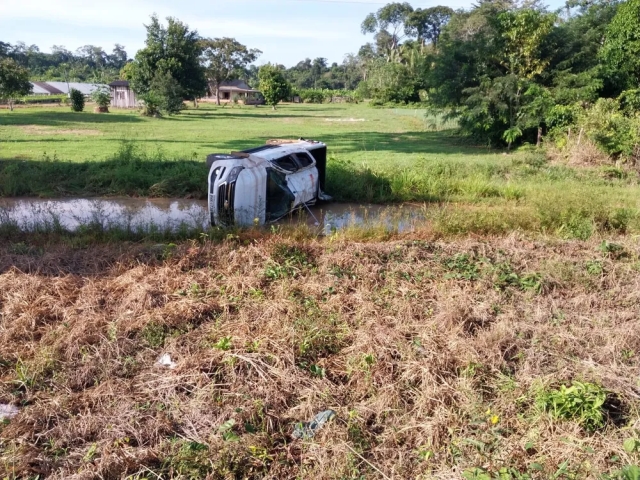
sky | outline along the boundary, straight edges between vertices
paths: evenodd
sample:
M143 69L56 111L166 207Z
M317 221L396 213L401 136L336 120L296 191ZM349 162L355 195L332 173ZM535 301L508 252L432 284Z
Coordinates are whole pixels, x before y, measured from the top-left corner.
M251 48L259 48L263 53L256 64L279 63L289 67L306 58L325 57L331 62L341 63L346 53L356 53L370 38L360 33L360 26L367 14L374 12L387 3L383 0L113 0L104 1L89 0L0 0L0 41L12 43L22 41L29 45L35 44L47 53L53 45L63 46L73 51L84 45L98 45L110 53L115 43L123 44L131 58L143 46L146 32L144 26L151 14L157 13L160 18L172 16L186 23L204 37L232 37ZM414 8L426 8L437 5L447 5L454 9L471 7L472 0L417 0L410 2ZM561 0L551 0L551 5Z

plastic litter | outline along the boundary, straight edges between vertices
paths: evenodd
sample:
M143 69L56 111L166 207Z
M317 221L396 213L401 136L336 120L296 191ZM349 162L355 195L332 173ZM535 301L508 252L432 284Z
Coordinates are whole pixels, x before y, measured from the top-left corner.
M0 421L7 419L10 419L16 416L19 412L19 408L12 405L4 404L0 404Z
M176 363L172 361L171 356L168 354L163 354L158 360L156 363L157 366L159 366L171 369L175 369L178 365Z
M296 439L308 439L313 437L326 423L330 421L336 416L336 412L332 410L326 410L319 413L309 422L305 422L297 423L291 436Z

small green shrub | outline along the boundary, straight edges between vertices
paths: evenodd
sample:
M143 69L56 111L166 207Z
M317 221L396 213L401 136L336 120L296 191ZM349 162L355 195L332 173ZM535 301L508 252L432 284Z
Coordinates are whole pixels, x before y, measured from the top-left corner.
M607 398L607 393L601 386L591 383L574 381L571 386L561 385L559 389L551 390L541 390L536 397L536 404L539 409L549 413L557 419L577 421L586 431L593 432L603 427L605 423L605 418L603 407Z
M83 94L79 90L75 89L71 89L70 93L71 107L72 111L77 112L81 112L84 110L85 102L85 98Z
M140 111L141 115L149 117L161 117L160 105L162 101L161 96L157 92L153 91L148 92L139 96L142 103L141 109Z
M95 90L91 95L92 100L101 108L105 108L109 106L111 101L111 96L108 90L102 88L98 88L100 89Z

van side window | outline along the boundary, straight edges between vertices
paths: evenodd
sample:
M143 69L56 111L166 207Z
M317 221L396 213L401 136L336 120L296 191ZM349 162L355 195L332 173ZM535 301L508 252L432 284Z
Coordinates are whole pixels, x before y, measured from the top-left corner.
M309 167L314 163L312 158L308 153L304 152L301 152L296 154L298 161L302 169Z
M298 170L298 166L294 158L289 155L278 159L273 160L272 163L284 170L290 172L295 172Z

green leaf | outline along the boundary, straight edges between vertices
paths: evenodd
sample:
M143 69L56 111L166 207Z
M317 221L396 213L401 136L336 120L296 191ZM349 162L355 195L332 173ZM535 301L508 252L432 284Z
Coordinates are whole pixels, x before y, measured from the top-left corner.
M535 462L531 463L529 468L532 470L541 471L542 471L544 470L544 466L539 463Z
M637 450L638 442L635 438L627 438L623 443L623 447L626 452L631 453Z

